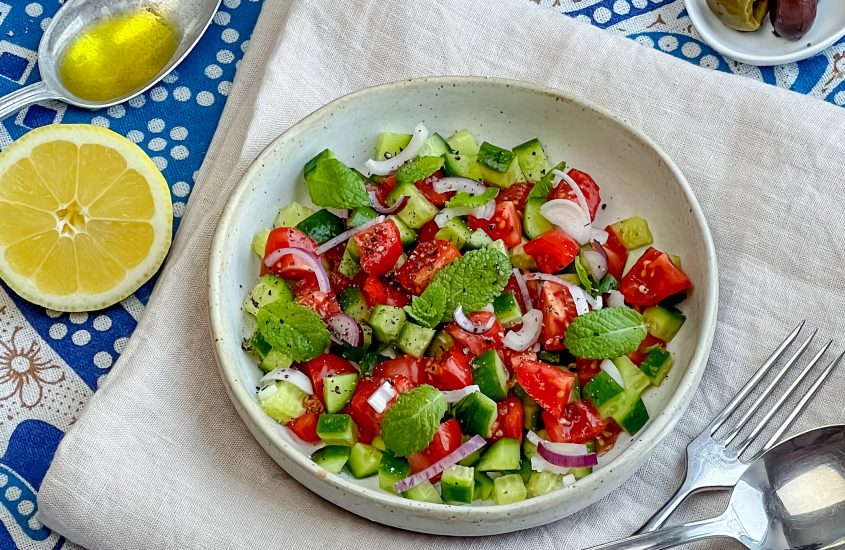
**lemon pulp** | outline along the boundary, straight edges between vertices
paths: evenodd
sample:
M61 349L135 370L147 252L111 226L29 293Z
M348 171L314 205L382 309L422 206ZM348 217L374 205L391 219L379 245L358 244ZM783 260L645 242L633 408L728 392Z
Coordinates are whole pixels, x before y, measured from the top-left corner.
M91 101L104 101L121 97L138 89L154 78L171 59L179 43L179 38L176 26L164 17L148 8L137 11L119 14L97 23L82 31L63 52L59 64L59 76L65 87L77 97Z

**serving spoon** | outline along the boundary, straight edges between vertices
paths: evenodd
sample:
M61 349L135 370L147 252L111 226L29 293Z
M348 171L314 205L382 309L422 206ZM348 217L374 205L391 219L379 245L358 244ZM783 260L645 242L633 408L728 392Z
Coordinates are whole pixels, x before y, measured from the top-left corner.
M195 46L210 24L221 0L68 0L54 15L39 44L38 57L39 72L42 80L0 98L0 120L32 104L46 100L57 99L78 107L89 109L105 108L128 100L142 93L157 83L176 67ZM170 59L155 76L135 89L117 97L94 101L80 98L69 91L58 76L59 60L66 47L82 32L98 22L118 14L142 10L149 7L164 16L176 26L178 44Z
M750 465L735 487L726 511L718 517L666 528L595 547L591 550L638 550L670 548L688 542L716 537L734 538L751 550L828 549L845 547L845 425L834 425L809 431L778 444Z

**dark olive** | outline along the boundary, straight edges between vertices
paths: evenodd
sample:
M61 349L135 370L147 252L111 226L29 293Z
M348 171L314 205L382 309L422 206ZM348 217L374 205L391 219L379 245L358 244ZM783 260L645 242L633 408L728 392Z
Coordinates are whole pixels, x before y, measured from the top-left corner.
M817 0L770 0L770 18L777 34L788 39L797 40L804 36L813 24L817 14Z

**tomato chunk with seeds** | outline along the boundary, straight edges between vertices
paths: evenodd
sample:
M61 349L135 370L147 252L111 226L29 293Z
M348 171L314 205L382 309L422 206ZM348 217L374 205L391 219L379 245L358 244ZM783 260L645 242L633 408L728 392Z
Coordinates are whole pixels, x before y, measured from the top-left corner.
M572 168L567 171L567 175L575 181L585 198L589 211L591 220L594 220L599 207L601 203L601 199L599 187L590 175L584 172ZM551 189L547 197L548 200L559 199L565 199L578 202L577 196L569 184L565 182L561 182L560 184Z
M578 443L585 443L592 440L601 435L605 428L605 423L598 411L592 404L585 400L580 400L567 404L560 417L556 418L546 411L542 412L542 418L550 439L555 442Z
M543 313L543 325L541 331L540 341L543 347L548 350L562 350L566 347L564 341L567 328L577 316L577 309L569 289L555 282L545 281L542 285L540 297L540 306Z
M413 454L408 457L408 461L412 472L415 473L425 469L456 450L462 443L462 434L458 422L454 419L450 419L441 424L431 442L425 450ZM431 479L432 483L436 482L440 476L438 475Z
M491 440L497 440L503 438L515 439L521 442L523 433L523 423L524 411L522 401L518 398L514 396L509 396L505 400L498 403L498 416L491 429Z
M316 255L317 244L307 235L298 229L291 227L281 227L271 230L265 248L264 259L276 250L282 248L299 248ZM285 279L299 279L305 277L314 277L314 273L310 266L294 255L289 254L284 256L272 266L268 267L262 262L260 274L273 273Z
M561 229L557 227L525 243L524 248L525 252L534 258L540 271L551 274L560 272L572 263L581 250L577 242Z
M682 270L675 265L667 254L650 246L622 279L620 283L620 291L629 304L648 307L652 306L669 297L690 288L692 283Z
M504 201L498 203L492 217L488 220L468 215L467 224L471 230L482 229L493 240L503 240L505 244L508 248L513 248L519 245L522 239L522 224L514 203L509 201Z
M517 382L529 396L533 398L541 407L555 418L560 418L565 407L569 402L576 375L565 370L537 361L523 361L517 368Z
M438 271L456 259L461 256L460 251L450 242L439 240L420 242L405 262L397 271L395 277L396 281L404 288L415 295L420 295L430 283Z
M392 270L402 253L403 249L398 228L392 220L387 220L366 229L353 237L359 249L361 269L372 275L382 275Z
M429 383L440 390L455 390L460 389L472 384L472 369L470 365L470 359L461 349L454 347L446 351L438 358L432 361L429 365L427 370Z

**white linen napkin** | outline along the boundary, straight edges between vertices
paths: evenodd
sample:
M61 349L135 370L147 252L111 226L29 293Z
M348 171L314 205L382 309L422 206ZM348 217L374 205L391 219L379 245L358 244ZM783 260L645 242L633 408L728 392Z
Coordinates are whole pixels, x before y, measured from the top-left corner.
M365 0L267 1L168 261L141 322L113 372L61 444L39 493L40 520L77 543L93 548L352 548L577 548L627 535L664 502L681 480L683 448L802 316L830 337L843 335L845 303L842 161L845 156L845 110L747 79L705 70L533 5L527 1ZM708 218L717 246L722 285L719 322L709 368L686 416L635 477L599 503L556 524L513 534L479 539L456 539L413 534L370 523L327 503L294 481L260 449L230 405L215 367L209 332L206 290L207 253L219 213L247 166L271 140L311 111L339 96L362 87L416 76L461 74L513 77L547 85L593 101L644 130L672 156L689 179ZM838 399L845 391L845 376L833 377L798 427L843 421ZM723 499L698 498L679 518L715 513Z

